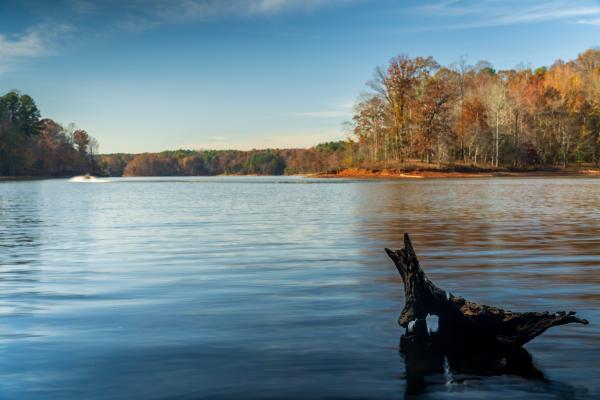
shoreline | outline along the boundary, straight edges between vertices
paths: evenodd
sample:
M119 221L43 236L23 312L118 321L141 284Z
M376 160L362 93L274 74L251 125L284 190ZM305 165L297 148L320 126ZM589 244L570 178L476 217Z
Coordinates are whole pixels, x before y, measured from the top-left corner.
M306 177L317 178L335 178L370 179L433 179L456 178L486 178L509 177L600 177L600 168L593 168L554 170L522 171L466 171L420 170L406 171L391 169L348 168L343 170L321 173L309 174L305 175Z
M39 180L56 179L60 179L60 178L49 176L0 176L0 182L9 181L7 182L14 181L30 181Z
M115 176L111 177L97 176L101 178L163 178L170 177L174 178L181 177L266 177L271 176L290 177L294 176L308 178L347 179L390 179L394 180L401 179L440 179L463 178L491 178L524 177L600 177L600 168L591 168L524 171L492 170L470 171L436 170L417 170L405 171L396 169L347 168L336 171L300 174L269 175L249 174L192 175L132 176ZM58 179L68 179L72 176L61 177L53 176L0 176L0 182L45 180Z

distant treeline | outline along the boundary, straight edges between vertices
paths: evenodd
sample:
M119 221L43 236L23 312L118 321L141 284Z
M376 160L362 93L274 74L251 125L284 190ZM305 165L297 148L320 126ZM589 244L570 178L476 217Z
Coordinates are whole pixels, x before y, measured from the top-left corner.
M68 176L88 172L93 173L98 171L95 154L99 146L95 139L88 135L86 131L77 129L72 125L65 127L49 119L41 119L40 112L31 96L12 91L0 97L0 176Z
M161 176L170 175L174 176L217 175L225 174L232 175L244 175L248 174L265 175L277 175L307 173L333 170L352 164L347 157L352 153L346 149L351 145L347 142L332 142L318 145L308 149L274 149L245 151L227 150L215 150L195 151L187 150L167 151L159 153L129 154L117 154L103 155L99 157L99 164L101 169L106 175L115 176Z

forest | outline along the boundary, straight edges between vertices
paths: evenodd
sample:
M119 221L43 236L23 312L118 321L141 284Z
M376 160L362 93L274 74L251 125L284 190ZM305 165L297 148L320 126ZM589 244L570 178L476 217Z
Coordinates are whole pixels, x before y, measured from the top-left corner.
M416 165L423 169L443 166L448 169L475 168L521 170L563 168L573 164L600 165L600 49L589 49L570 61L557 60L552 66L534 69L525 67L496 71L489 62L481 61L471 66L463 60L449 66L442 66L431 57L396 56L386 66L376 68L374 78L367 83L368 90L357 99L352 120L345 124L349 134L347 140L325 143L306 149L274 149L243 151L229 150L182 150L137 154L98 154L98 142L85 131L72 125L65 127L49 119L43 119L31 96L12 91L0 97L0 176L66 176L84 173L112 176L132 176L248 174L267 175L297 174L334 171L346 168L396 168L401 170Z
M277 175L310 173L335 170L351 164L348 157L352 153L348 150L349 142L340 141L320 144L308 149L274 149L243 151L231 150L202 150L198 151L188 150L167 151L159 153L129 154L117 154L103 155L99 157L99 165L106 175L113 176L163 176L170 175L174 176L217 175Z
M351 127L357 145L354 162L375 165L415 160L427 163L456 163L497 167L566 166L570 163L598 163L600 159L600 49L589 49L570 62L557 61L549 68L542 67L534 70L523 67L497 72L490 63L483 61L471 67L463 60L449 67L440 66L433 58L399 56L392 59L387 66L376 69L375 78L368 83L370 91L361 96L356 106Z
M12 91L0 97L0 176L37 176L58 177L75 175L83 173L98 173L97 156L98 142L84 130L78 129L73 124L64 127L50 119L41 119L41 114L31 96Z

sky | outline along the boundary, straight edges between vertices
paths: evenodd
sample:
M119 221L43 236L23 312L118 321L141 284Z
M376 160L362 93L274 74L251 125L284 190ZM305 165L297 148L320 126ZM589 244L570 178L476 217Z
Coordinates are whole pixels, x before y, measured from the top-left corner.
M34 97L43 115L65 125L74 123L99 140L101 153L156 151L178 149L232 149L308 147L322 142L343 139L350 135L343 122L351 120L353 105L360 94L364 93L376 67L384 64L395 55L432 56L443 65L451 65L464 56L470 64L486 59L498 69L550 65L557 59L572 59L587 48L600 46L600 0L286 0L0 0L0 94L15 89Z

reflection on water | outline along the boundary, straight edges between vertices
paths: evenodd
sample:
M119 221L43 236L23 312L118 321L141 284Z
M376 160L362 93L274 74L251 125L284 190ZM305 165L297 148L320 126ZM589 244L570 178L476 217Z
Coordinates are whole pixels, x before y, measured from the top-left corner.
M405 397L409 398L426 393L430 388L440 390L448 389L468 395L472 394L473 387L482 382L483 378L507 376L521 377L528 385L531 392L562 398L577 398L577 389L567 383L549 380L535 365L531 354L524 348L509 349L497 347L481 347L481 345L467 343L459 347L443 338L443 332L431 332L422 319L402 335L400 348L404 357L406 378ZM496 387L497 395L505 395L504 388Z
M401 398L414 395L426 398L592 398L600 396L599 358L600 179L498 179L354 182L289 178L157 178L151 179L116 179L103 185L81 185L64 180L0 183L0 399L151 398ZM474 301L520 311L577 310L591 325L555 327L513 355L467 355L437 348L403 354L397 352L401 330L396 321L403 304L402 282L382 247L399 247L404 231L410 232L424 269L439 286Z

